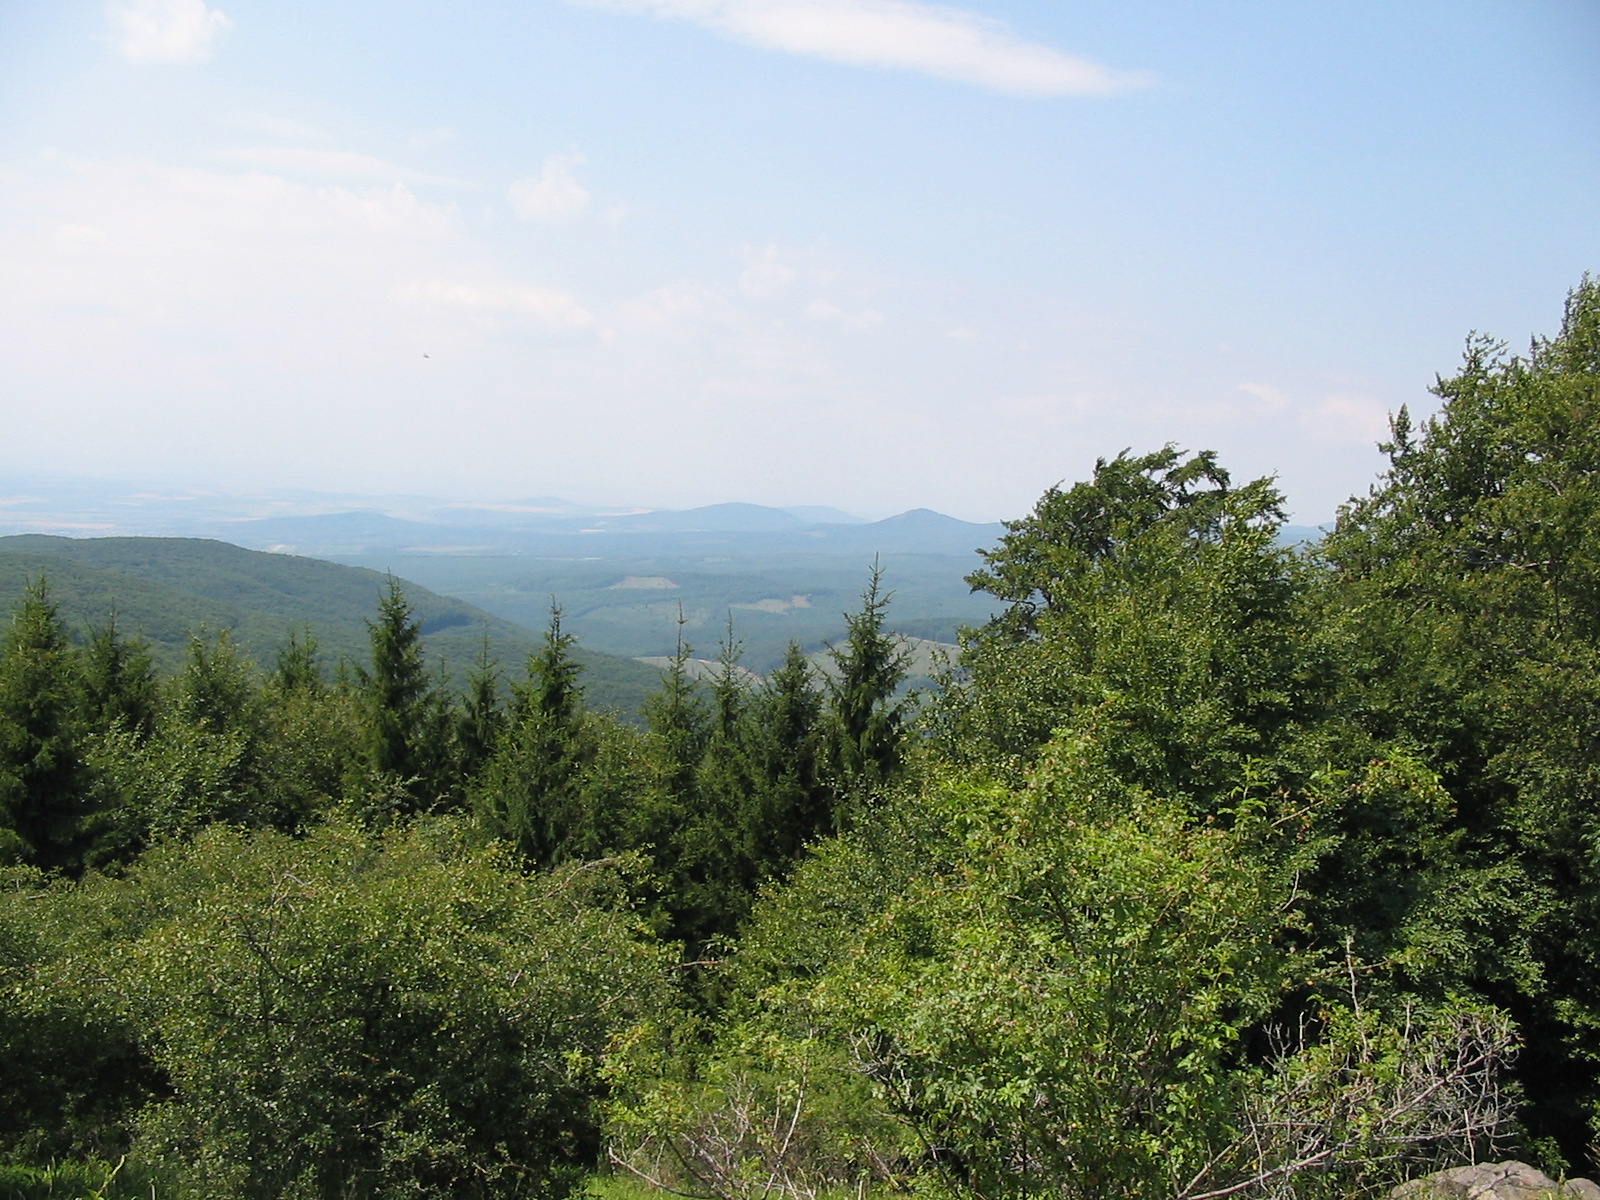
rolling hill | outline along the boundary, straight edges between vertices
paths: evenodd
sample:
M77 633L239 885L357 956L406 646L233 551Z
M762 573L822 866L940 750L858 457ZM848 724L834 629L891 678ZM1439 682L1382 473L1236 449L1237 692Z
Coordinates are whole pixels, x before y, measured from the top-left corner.
M147 638L159 669L172 671L182 662L190 632L225 629L260 661L269 663L291 632L311 631L329 664L363 661L368 651L366 621L372 617L388 577L382 572L314 559L249 550L224 542L192 538L71 538L42 535L0 537L0 604L13 610L30 581L45 577L65 623L79 636L114 612L120 629ZM520 678L527 655L539 646L539 634L466 603L402 580L422 627L428 653L459 681L474 661L485 637L506 678ZM660 676L651 666L578 648L591 704L635 715Z

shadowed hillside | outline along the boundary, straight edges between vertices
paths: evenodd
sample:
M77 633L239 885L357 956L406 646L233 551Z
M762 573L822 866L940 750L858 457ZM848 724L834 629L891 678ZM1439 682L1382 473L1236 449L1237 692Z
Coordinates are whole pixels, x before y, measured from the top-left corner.
M158 668L170 670L181 661L190 631L225 629L260 661L269 662L291 633L311 630L330 669L342 660L362 662L368 651L366 623L374 614L387 577L378 571L307 558L248 550L219 541L184 538L120 538L82 539L24 534L0 539L0 604L13 609L29 580L45 577L66 624L79 634L115 613L120 629L149 639ZM405 589L422 624L429 654L453 677L461 678L475 659L485 637L506 678L520 678L524 661L539 642L538 633L407 581ZM579 648L575 656L584 664L584 684L594 705L635 714L660 675L651 667Z

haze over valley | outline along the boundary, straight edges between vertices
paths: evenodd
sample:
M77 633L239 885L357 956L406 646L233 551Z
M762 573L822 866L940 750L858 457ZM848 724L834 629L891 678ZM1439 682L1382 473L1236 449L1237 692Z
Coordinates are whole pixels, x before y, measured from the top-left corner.
M1004 526L966 522L922 509L871 522L829 507L783 509L733 502L687 510L648 510L576 505L551 496L488 506L411 497L164 490L40 478L29 488L0 498L0 533L83 538L208 538L259 551L321 559L395 576L509 622L533 638L546 626L553 602L584 650L622 658L659 660L675 652L680 631L703 662L715 656L731 625L747 668L762 675L778 665L791 641L823 663L826 646L841 637L876 561L891 599L888 626L909 639L917 659L913 678L923 679L936 651L953 651L960 627L981 624L993 611L992 601L973 594L963 578L979 565L978 550L995 545ZM0 547L42 552L45 543L7 538ZM452 656L459 667L469 658L458 643ZM279 634L293 623L282 613Z
M1594 0L447 0L0 0L0 1200L1404 1200L1600 1198L1600 967L1600 5Z

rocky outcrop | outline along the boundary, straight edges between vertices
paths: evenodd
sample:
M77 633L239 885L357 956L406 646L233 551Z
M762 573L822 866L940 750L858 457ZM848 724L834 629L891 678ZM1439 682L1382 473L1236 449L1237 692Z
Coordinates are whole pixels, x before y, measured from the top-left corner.
M1572 1179L1559 1183L1535 1168L1520 1162L1508 1161L1495 1164L1479 1164L1442 1171L1399 1185L1390 1192L1391 1200L1600 1200L1600 1186L1587 1179Z

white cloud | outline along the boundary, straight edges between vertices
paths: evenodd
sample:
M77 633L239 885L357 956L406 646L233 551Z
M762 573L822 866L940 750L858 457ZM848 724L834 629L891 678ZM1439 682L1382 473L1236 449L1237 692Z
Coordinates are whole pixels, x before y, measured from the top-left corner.
M1237 390L1254 398L1254 403L1242 404L1219 402L1207 410L1213 419L1249 423L1288 415L1321 443L1332 446L1370 446L1387 436L1389 412L1386 405L1373 395L1352 391L1328 392L1318 401L1296 396L1274 385L1246 382L1237 385Z
M1335 393L1329 395L1307 415L1308 422L1317 433L1327 440L1336 444L1370 446L1385 439L1389 432L1389 410L1383 402L1373 396L1354 393Z
M65 223L58 227L57 234L64 242L71 244L94 244L103 243L106 239L106 233L101 229L85 225Z
M408 138L407 145L414 149L429 149L454 141L458 135L452 127L445 125L436 125L416 132Z
M1261 410L1268 413L1275 413L1284 410L1290 403L1289 398L1281 389L1267 384L1245 382L1238 385L1238 390L1254 397L1259 403Z
M666 334L695 326L730 324L735 312L725 298L711 289L687 283L676 283L654 289L642 297L624 302L618 306L616 314L620 325L627 331L654 334Z
M183 64L200 62L210 58L215 37L233 26L231 21L221 10L208 8L204 0L110 0L105 12L125 57L134 62Z
M419 172L362 153L287 146L281 147L237 148L217 151L212 156L219 160L238 163L275 172L317 178L460 185L461 181Z
M758 253L748 248L745 253L746 265L740 277L739 285L741 292L750 297L768 299L778 296L798 277L798 270L786 260L790 257L775 244L769 244Z
M882 314L870 308L852 314L819 297L813 300L806 308L806 315L815 320L837 323L858 329L868 329L882 323L884 319Z
M907 70L978 85L999 92L1025 96L1112 95L1150 85L1149 73L1120 71L1023 39L1002 24L958 9L906 0L576 0L598 6L696 22L734 39L762 47L854 65Z
M590 193L573 175L574 168L586 161L582 154L548 156L544 161L540 176L516 181L510 187L508 197L515 212L524 219L558 223L572 218L583 212L590 202Z
M511 315L528 319L554 332L579 332L593 327L594 317L569 293L527 285L511 283L466 283L433 279L410 282L399 291L405 299L476 312Z
M218 124L225 127L278 139L303 142L328 140L330 135L321 128L294 120L258 112L235 110L218 119Z
M56 446L65 427L97 428L108 454L118 441L168 458L201 451L183 441L234 422L247 460L250 437L274 445L296 426L358 429L385 396L408 387L406 374L427 352L437 362L488 362L507 345L566 344L594 321L576 298L508 269L471 235L451 206L427 202L403 187L317 187L261 172L175 168L138 160L78 161L57 158L33 177L12 176L0 212L0 328L10 387L38 399L33 448ZM173 446L160 450L158 433L172 435Z

